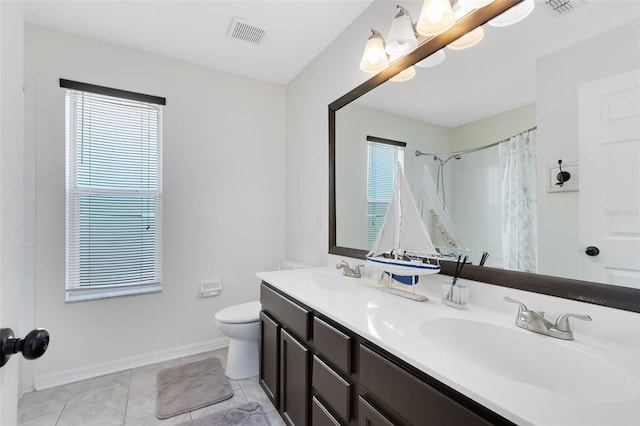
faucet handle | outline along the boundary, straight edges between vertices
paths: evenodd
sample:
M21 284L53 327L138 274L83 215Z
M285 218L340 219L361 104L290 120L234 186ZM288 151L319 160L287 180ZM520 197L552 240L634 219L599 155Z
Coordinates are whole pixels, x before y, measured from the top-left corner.
M349 268L349 264L345 260L341 260L337 265L336 263L336 269L347 268Z
M560 315L556 321L554 328L560 331L569 332L571 331L569 322L569 318L571 317L582 320L586 321L590 321L593 319L589 315L585 315L569 313L565 313Z
M528 311L528 308L521 302L512 298L505 296L503 299L504 301L517 304L519 305L519 308L518 315L525 311Z
M506 296L502 299L507 302L518 304L519 308L515 322L517 326L523 328L527 328L527 323L529 322L530 316L531 311L521 302Z

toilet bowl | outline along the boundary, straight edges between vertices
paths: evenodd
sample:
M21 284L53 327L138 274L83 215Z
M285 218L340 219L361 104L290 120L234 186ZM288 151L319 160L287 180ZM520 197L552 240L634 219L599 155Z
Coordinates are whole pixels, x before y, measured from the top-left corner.
M227 307L221 310L215 314L215 319L218 327L223 334L229 337L230 341L227 358L227 364L225 372L226 376L232 379L239 379L246 378L258 375L259 369L259 337L260 333L259 316L261 309L261 305L259 301L255 301Z

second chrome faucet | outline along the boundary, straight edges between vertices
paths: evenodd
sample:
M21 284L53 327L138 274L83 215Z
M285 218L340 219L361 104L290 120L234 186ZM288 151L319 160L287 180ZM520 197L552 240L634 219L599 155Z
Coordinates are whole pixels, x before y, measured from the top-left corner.
M515 322L517 326L534 332L565 340L573 340L573 333L570 328L569 321L570 317L582 320L591 321L591 316L585 315L566 313L559 316L554 324L544 318L544 312L536 312L528 309L523 303L506 296L502 299L508 302L518 304L519 308Z
M358 265L353 268L350 267L349 263L344 260L341 261L341 262L336 265L336 269L342 269L343 271L343 275L346 276L354 278L360 278L361 276L361 272L360 268L365 266L363 265Z

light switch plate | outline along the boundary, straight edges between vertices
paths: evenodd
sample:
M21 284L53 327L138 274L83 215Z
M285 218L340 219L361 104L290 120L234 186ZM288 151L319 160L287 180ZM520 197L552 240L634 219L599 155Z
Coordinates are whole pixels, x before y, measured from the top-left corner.
M558 183L557 176L560 172L560 169L557 163L556 164L547 166L547 185L546 192L562 192L579 191L579 171L577 162L562 162L562 171L570 172L570 179L564 183L562 187L555 183Z

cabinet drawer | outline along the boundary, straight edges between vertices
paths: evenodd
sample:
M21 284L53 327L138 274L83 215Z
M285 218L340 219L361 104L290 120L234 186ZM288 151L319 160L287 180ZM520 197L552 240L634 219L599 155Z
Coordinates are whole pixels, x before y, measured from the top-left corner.
M351 361L351 344L352 338L321 319L315 317L313 324L313 339L315 348L324 358L332 363L348 375L352 374Z
M261 286L261 293L260 298L262 305L262 309L270 314L281 322L283 326L292 331L298 336L307 341L310 339L310 321L311 315L308 310L296 303L281 295L263 283Z
M381 401L405 419L411 424L437 425L444 424L485 425L491 424L464 406L453 400L419 378L414 376L401 367L361 345L359 352L359 372L360 382L367 390L361 389L360 393L373 396L377 400Z
M329 412L316 397L312 397L312 426L340 426L340 424Z
M313 357L312 385L321 398L327 403L340 418L346 422L350 420L351 404L351 385L316 356Z

